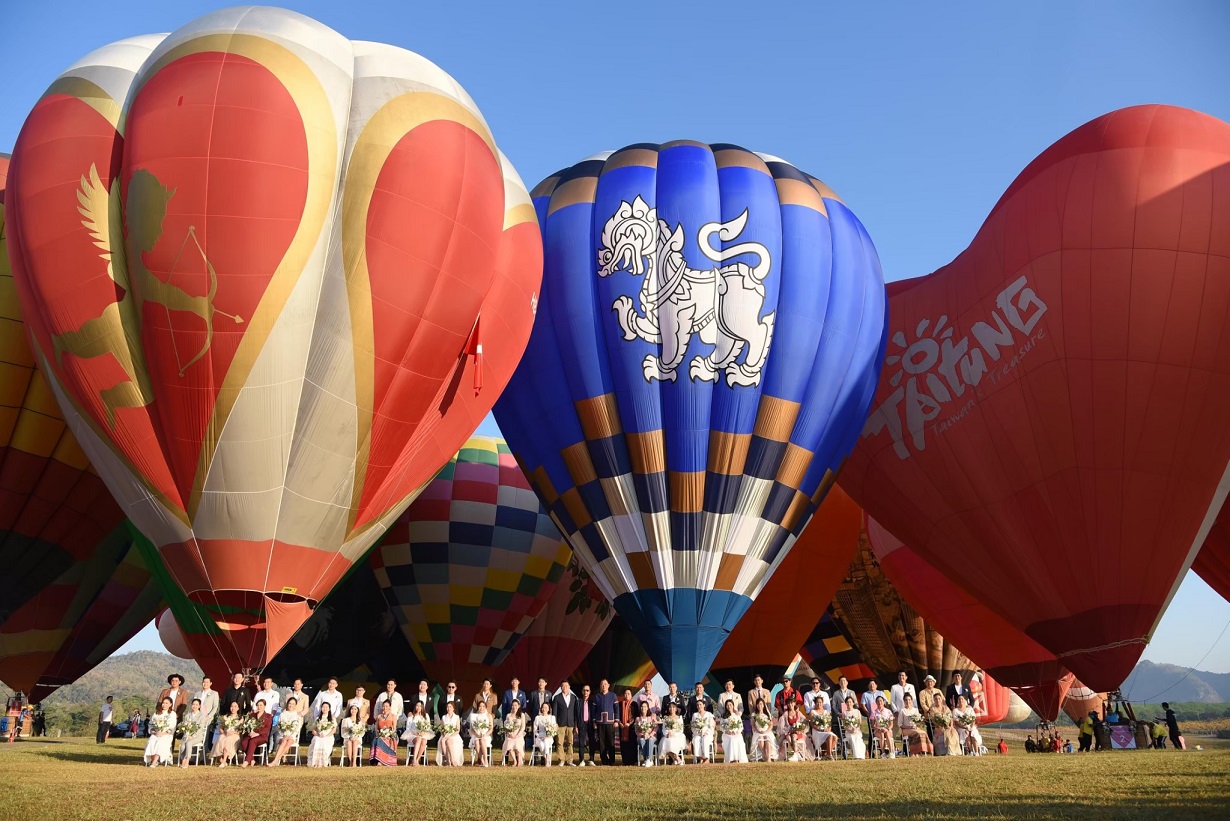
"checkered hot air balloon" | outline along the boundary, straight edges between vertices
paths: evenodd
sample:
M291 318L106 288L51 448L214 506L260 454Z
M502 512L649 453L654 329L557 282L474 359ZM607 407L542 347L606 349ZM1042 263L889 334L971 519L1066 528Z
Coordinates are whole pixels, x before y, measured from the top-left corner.
M437 681L456 680L466 693L492 674L539 614L561 578L572 553L545 512L502 438L478 436L471 438L394 523L370 560L391 610L429 675Z
M152 542L170 578L209 619L203 633L182 624L187 640L202 657L216 653L229 670L260 669L474 430L515 367L529 333L540 275L541 243L528 196L472 100L452 78L420 55L390 46L349 40L320 23L286 10L248 6L208 13L172 33L121 41L85 56L51 84L25 121L14 151L8 199L11 257L36 356L77 438L128 516Z
M495 409L497 421L547 509L601 589L642 641L663 676L684 683L703 677L728 634L786 555L823 497L861 430L878 377L885 337L885 290L876 252L862 224L827 186L784 161L731 146L682 142L637 145L581 162L545 180L532 192L544 237L544 290L527 352Z

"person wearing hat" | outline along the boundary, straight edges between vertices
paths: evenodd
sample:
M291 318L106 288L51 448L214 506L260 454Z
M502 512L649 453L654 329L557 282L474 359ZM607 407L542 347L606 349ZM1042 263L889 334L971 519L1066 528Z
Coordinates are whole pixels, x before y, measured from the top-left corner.
M936 686L937 680L933 675L928 674L923 681L924 687L917 697L916 702L921 713L927 719L926 724L927 733L933 743L935 739L934 727L929 717L930 712L934 705L935 695L942 695Z
M785 673L782 677L782 690L780 690L774 700L775 714L780 717L786 712L790 703L794 703L801 708L803 704L803 700L801 694L793 687L792 678Z
M184 678L179 674L172 674L167 677L168 686L160 692L156 704L161 705L164 698L170 698L172 703L172 710L176 713L176 723L182 722L188 705L188 692L183 688ZM172 736L172 757L175 738Z

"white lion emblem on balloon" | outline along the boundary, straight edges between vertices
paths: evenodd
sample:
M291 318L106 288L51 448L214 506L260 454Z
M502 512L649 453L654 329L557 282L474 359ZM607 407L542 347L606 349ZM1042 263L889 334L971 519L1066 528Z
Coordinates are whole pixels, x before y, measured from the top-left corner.
M738 261L703 270L690 268L683 255L685 237L682 223L672 229L638 196L631 203L624 201L604 225L598 259L600 278L622 271L643 278L639 294L641 312L637 311L630 295L620 295L612 305L626 341L638 339L660 345L660 355L647 355L642 364L646 380L673 381L694 335L715 349L710 354L693 356L688 369L691 379L714 382L723 371L729 386L759 385L773 334L775 311L760 317L765 301L764 282L773 264L768 249L759 242L741 242L725 248L714 247L714 237L724 243L734 241L746 227L748 211L726 223L712 222L702 225L697 234L698 247L706 257L719 265L744 254L756 255L756 265Z

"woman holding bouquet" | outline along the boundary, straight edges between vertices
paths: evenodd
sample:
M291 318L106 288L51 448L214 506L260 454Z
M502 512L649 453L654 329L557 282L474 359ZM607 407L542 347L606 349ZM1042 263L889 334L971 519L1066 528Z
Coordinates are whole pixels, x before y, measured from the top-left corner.
M666 756L668 764L681 764L683 754L686 749L686 742L683 719L679 716L679 707L678 703L670 702L667 708L666 714L662 721L663 732L662 745L662 754Z
M799 761L804 760L806 740L806 720L796 701L790 698L778 722L778 729L781 740L782 752L787 761Z
M280 713L278 718L279 740L275 753L268 766L279 766L283 757L288 754L292 747L298 747L303 718L298 708L299 700L293 695L287 698L285 709Z
M953 720L956 727L960 745L967 752L974 755L978 755L983 742L977 726L977 713L963 694L957 698L957 708L952 711Z
M934 750L936 755L947 755L956 756L961 754L960 739L953 725L953 713L945 704L943 695L937 692L934 697L932 708L929 712L929 718L934 728Z
M431 722L423 702L416 699L411 714L407 717L406 728L402 738L407 740L410 750L407 763L412 766L418 766L420 761L426 762L426 746L429 740L435 736L431 729Z
M240 735L240 724L243 719L238 702L232 700L227 709L227 713L220 718L218 724L218 737L210 754L210 759L219 761L221 767L225 767L230 759L235 757Z
M502 747L502 760L506 760L510 752L513 759L513 766L521 766L523 762L524 742L524 737L526 726L526 718L521 709L520 700L514 699L510 703L510 711L504 718L502 724L504 735L504 739Z
M926 730L923 715L914 705L912 694L905 693L903 699L903 706L898 718L902 737L907 742L910 755L927 754L934 754L934 750Z
M398 739L396 730L397 720L389 701L385 700L381 705L381 711L376 720L376 732L373 744L373 760L376 764L384 766L397 766L397 751Z
M878 745L880 757L896 758L896 752L893 740L893 733L894 719L893 714L884 695L878 695L869 716L869 724Z
M332 711L332 704L326 700L322 700L320 706L320 714L311 730L311 739L308 752L308 767L329 767L337 729L337 723Z
M776 752L777 743L773 731L773 719L769 713L764 699L758 699L754 704L750 722L752 730L752 742L753 750L759 754L758 760L765 761L772 761L776 759Z
M741 704L732 699L727 699L723 704L724 714L720 723L722 734L722 743L725 763L747 763L746 745L743 736L743 719L739 708Z
M244 733L240 743L244 756L243 768L252 766L257 749L264 745L267 751L268 740L272 727L272 715L266 711L266 702L262 699L258 699L255 704L254 713L248 717L249 727L248 732Z
M659 721L653 714L650 702L646 700L639 702L638 715L632 722L641 759L640 766L654 767L654 760L655 746Z
M813 701L812 711L806 716L810 732L810 736L816 760L827 756L830 760L835 759L836 745L836 736L832 729L832 716L821 699L817 698Z
M478 766L489 767L491 741L493 730L492 717L486 700L478 700L476 711L470 716L470 733L474 752ZM489 691L490 683L488 679L484 684L485 690Z
M698 763L712 763L714 754L713 747L715 727L714 715L707 711L704 698L697 698L696 707L691 721L692 737L692 746L694 758Z
M342 721L340 729L343 742L342 761L352 766L358 766L358 762L366 729L365 725L362 719L362 708L353 698L348 705L346 714ZM376 754L375 745L373 744L372 756L374 760ZM387 704L387 700L381 704Z
M152 767L170 761L172 757L172 746L177 720L172 700L169 696L162 699L157 712L150 720L149 738L144 753L144 761L147 766Z
M190 710L179 727L182 733L182 740L180 754L180 768L188 768L192 750L204 746L206 729L200 699L193 698Z
M854 695L849 695L846 700L846 707L841 715L842 729L847 749L851 757L856 760L866 759L866 748L862 733L862 718Z
M533 730L534 737L533 744L534 748L540 750L545 760L546 766L550 768L552 761L551 751L554 739L555 730L557 726L555 719L551 714L551 706L549 702L543 702L540 709L540 714L534 719Z
M462 743L460 737L461 721L460 717L456 712L456 702L451 701L446 703L446 711L440 720L440 736L439 749L442 766L462 766Z

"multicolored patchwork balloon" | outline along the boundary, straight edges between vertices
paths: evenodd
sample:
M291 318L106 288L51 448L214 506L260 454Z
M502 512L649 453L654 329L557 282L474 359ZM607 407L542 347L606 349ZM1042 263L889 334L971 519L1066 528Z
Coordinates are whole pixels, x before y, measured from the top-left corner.
M171 577L193 602L209 610L224 663L233 669L261 668L473 431L510 375L528 337L540 277L541 247L530 199L470 97L451 77L419 55L390 46L349 40L307 17L273 8L241 7L205 15L171 34L121 41L84 57L52 84L27 118L15 148L8 199L11 258L37 357L74 431L125 511L154 544Z
M816 509L861 430L878 375L884 342L885 294L876 251L859 221L827 186L782 160L732 146L682 142L635 145L581 162L543 181L532 193L544 235L545 267L542 299L527 352L496 407L497 420L544 504L598 585L644 644L662 675L680 682L697 682Z
M397 621L430 676L437 681L453 680L471 689L503 661L546 604L571 557L571 551L542 507L502 438L478 436L469 440L394 523L370 559L378 582Z

